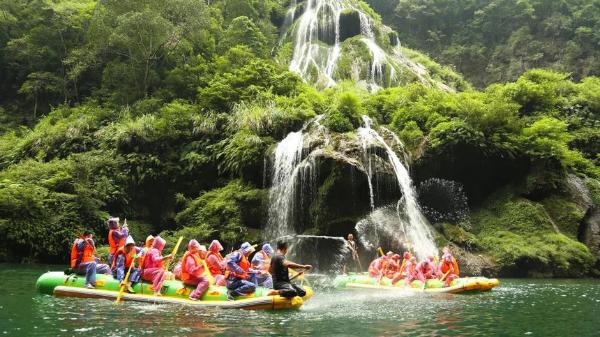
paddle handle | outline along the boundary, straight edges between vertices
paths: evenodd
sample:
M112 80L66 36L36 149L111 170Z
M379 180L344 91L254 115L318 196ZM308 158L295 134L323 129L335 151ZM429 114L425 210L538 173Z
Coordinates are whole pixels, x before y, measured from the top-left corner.
M171 258L169 259L164 267L164 270L167 271L169 270L170 264L174 259L176 255L180 245L183 239L183 236L181 236L178 240L171 254Z
M446 280L445 279L453 269L454 268L450 268L442 277L440 280L442 281Z

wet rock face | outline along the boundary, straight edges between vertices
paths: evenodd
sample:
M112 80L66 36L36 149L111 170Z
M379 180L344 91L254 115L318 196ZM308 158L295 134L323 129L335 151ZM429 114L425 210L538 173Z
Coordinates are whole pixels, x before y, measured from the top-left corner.
M361 34L361 27L359 13L353 10L348 10L342 12L340 16L340 43L351 37L356 36Z

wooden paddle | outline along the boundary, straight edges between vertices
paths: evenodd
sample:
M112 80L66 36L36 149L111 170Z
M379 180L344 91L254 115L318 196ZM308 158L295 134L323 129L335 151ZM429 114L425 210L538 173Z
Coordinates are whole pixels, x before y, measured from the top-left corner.
M210 272L207 264L205 259L201 259L204 269L204 273L209 282L209 284L215 284L215 280L211 273ZM184 263L185 261L181 262Z
M440 281L444 281L447 276L448 276L451 271L453 272L453 267L451 267L442 277L440 280Z
M131 271L135 264L135 257L132 261L121 286L119 293L116 299L115 304L118 304L120 301L125 289L129 279ZM135 249L135 248L136 247L132 248Z

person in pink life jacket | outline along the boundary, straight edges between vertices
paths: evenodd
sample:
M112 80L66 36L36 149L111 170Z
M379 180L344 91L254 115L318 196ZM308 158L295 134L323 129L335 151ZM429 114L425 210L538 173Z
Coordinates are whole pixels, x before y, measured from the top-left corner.
M255 285L260 286L267 288L273 288L273 284L272 277L269 272L270 266L270 260L273 255L274 251L272 247L269 243L265 243L262 247L261 251L257 252L254 256L251 262L254 273L251 274L251 281L255 283Z
M370 277L379 277L382 275L386 268L388 257L386 256L382 256L378 258L377 258L371 262L368 268L368 272Z
M148 252L144 260L142 279L148 281L152 281L152 288L155 296L162 296L160 291L166 278L166 272L163 267L163 264L165 260L172 258L171 254L162 257L162 251L165 247L166 241L159 236L154 238L153 246Z
M416 268L418 264L416 259L413 255L408 262L406 264L404 268L405 269L404 274L405 272L405 285L408 287L413 280L417 279L418 273L416 269Z
M435 278L436 272L433 256L428 256L426 260L419 263L417 265L415 269L417 273L417 279L424 283L429 279L431 279Z
M190 294L189 299L194 300L198 300L207 292L209 285L209 281L205 274L205 264L204 260L206 257L207 251L205 246L201 246L197 241L193 239L188 243L188 251L183 256L181 262L181 279L184 284L189 285L196 286L195 290Z
M216 285L222 286L226 286L226 279L224 274L226 267L226 262L220 252L224 249L218 240L213 240L209 246L208 251L207 259L207 263L210 273L214 277Z

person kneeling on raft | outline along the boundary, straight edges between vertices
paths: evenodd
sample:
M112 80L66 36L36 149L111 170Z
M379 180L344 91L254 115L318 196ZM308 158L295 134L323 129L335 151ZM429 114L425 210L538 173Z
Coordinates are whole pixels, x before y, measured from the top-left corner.
M449 247L444 247L443 251L444 253L438 267L438 277L443 278L445 274L446 276L444 280L444 286L447 287L452 283L452 281L460 277L458 264L456 260L450 252Z
M160 291L167 275L163 265L164 261L173 258L171 254L162 257L162 251L165 247L166 241L159 236L154 237L153 247L148 252L144 259L142 275L142 279L152 282L152 288L155 296L162 296Z
M124 247L119 248L115 253L112 266L113 277L123 284L124 280L129 269L136 259L140 249L136 247L134 239L130 236L128 236ZM131 286L139 281L141 276L141 268L132 267L127 281L126 288L129 293L136 293Z
M70 268L71 266L72 271L80 275L85 275L85 287L89 289L95 288L96 284L96 273L106 274L110 274L110 269L108 265L99 263L99 259L94 256L96 251L95 244L92 238L93 236L91 232L85 231L80 238L76 239L72 246L71 251Z
M251 263L254 271L255 271L251 276L251 281L255 283L256 286L261 286L265 288L273 288L273 282L271 274L269 273L271 258L273 255L274 251L272 247L269 243L265 243L262 247L262 250L257 252L254 256Z
M435 278L436 270L434 262L434 257L432 256L428 256L425 261L422 261L418 263L415 269L417 273L417 279L424 283L429 279L431 279Z
M292 283L289 277L289 269L287 268L308 270L312 269L312 265L302 265L287 260L285 255L287 254L288 248L287 242L283 241L279 241L277 244L277 251L275 255L271 260L270 272L273 278L273 283L275 292L270 293L270 295L277 294L286 298L291 298L297 296L303 297L307 294L301 287Z
M244 242L238 251L236 251L231 254L227 263L227 270L228 274L227 279L227 288L228 290L227 295L229 300L234 300L234 297L253 293L256 288L255 284L248 279L250 279L251 265L248 260L248 256L255 251L254 247L248 242Z
M189 285L196 286L195 290L190 294L189 299L192 300L199 300L207 292L209 285L209 279L204 275L209 272L205 268L205 260L207 251L205 246L200 245L194 238L188 245L188 251L183 256L181 262L181 280L184 284Z

